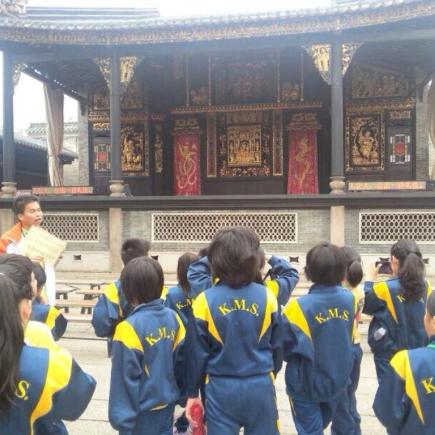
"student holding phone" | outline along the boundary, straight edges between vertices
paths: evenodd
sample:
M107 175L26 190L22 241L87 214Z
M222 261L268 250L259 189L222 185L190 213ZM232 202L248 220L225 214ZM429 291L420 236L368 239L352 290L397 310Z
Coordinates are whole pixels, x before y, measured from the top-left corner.
M414 240L400 240L392 246L390 254L392 277L384 281L376 282L382 264L374 265L367 275L367 280L364 285L365 299L364 313L373 316L369 329L368 342L374 355L374 359L379 383L383 377L391 359L399 350L412 349L425 346L427 342L423 321L427 296L430 291L430 287L425 279L425 268L421 252Z

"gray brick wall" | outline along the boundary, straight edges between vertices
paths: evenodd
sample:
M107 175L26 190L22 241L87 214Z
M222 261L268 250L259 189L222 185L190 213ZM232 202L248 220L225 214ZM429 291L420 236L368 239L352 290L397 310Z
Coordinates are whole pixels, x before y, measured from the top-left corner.
M345 237L346 245L353 247L358 250L362 254L385 256L389 254L392 243L384 244L372 243L374 244L359 244L359 213L364 210L356 209L346 209L346 220ZM419 247L424 255L435 255L435 244L419 243ZM400 212L404 209L397 209L393 210L372 210L375 211L395 211ZM406 210L410 212L414 210ZM368 211L365 208L364 211Z
M315 244L324 240L329 240L330 234L330 214L329 209L316 209L314 210L295 210L298 215L298 243L279 244L277 243L263 245L267 252L305 252ZM123 211L124 226L123 231L123 239L134 237L143 237L151 241L152 231L151 212L145 211ZM203 244L199 243L159 243L157 242L153 244L153 250L162 252L177 251L192 251L196 252Z

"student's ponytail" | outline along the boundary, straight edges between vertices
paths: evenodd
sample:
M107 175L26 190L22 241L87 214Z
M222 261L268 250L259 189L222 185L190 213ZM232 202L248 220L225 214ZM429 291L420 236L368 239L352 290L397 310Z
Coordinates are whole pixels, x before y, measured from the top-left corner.
M416 301L422 298L426 289L425 276L425 267L420 250L415 242L411 240L400 240L394 244L391 250L391 255L398 259L399 263L399 268L398 277L404 290L404 299L410 301Z
M19 301L18 290L13 282L7 277L1 273L0 278L0 414L8 412L14 399L17 386L19 364L19 360L24 340L24 332L18 308Z
M356 250L350 247L342 247L341 250L344 254L346 259L346 280L352 288L357 287L361 282L363 278L363 270L360 256Z
M346 277L347 281L350 285L353 288L357 287L361 282L363 278L363 272L362 265L360 261L354 260L348 266L346 273Z

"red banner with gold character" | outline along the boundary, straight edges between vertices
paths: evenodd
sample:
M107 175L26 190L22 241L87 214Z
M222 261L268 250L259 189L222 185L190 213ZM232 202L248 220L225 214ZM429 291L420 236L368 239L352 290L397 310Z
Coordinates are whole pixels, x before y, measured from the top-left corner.
M317 148L317 131L314 127L313 129L303 129L289 132L289 157L288 180L287 193L292 194L314 194L318 193L318 171Z
M200 180L200 166L199 164L200 134L176 134L174 138L174 194L180 196L197 195L201 195Z

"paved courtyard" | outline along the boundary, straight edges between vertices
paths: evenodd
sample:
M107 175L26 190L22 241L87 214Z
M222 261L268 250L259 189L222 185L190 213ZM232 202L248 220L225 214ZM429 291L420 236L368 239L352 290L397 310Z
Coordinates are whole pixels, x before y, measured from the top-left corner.
M72 423L66 423L71 435L107 435L117 433L111 427L108 421L108 399L110 379L110 361L107 357L105 341L94 339L92 325L82 324L69 324L67 334L68 338L61 340L60 344L68 349L85 369L97 379L97 388L92 401L80 420ZM364 353L358 397L358 405L362 418L362 434L375 435L386 433L374 416L371 408L377 384L372 355L364 344ZM278 402L280 417L281 433L285 435L296 434L285 389L284 379L282 370L277 381Z

